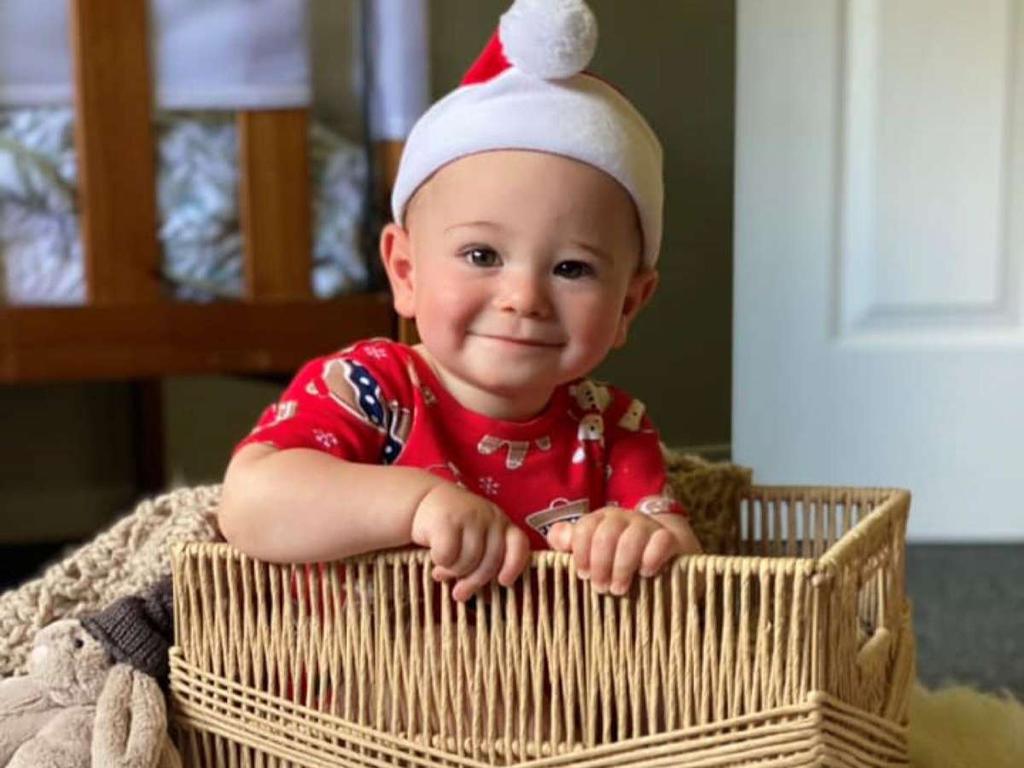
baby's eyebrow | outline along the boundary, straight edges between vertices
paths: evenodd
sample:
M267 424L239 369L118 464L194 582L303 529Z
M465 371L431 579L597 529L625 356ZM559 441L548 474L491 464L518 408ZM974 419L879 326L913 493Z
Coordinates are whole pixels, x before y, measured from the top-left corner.
M581 241L577 241L573 240L571 244L590 253L603 261L611 261L611 257L609 253L597 246Z
M501 223L484 220L473 220L475 221L464 222L455 224L448 227L443 231L446 233L459 228L474 227L487 227L499 230L504 230L505 228Z

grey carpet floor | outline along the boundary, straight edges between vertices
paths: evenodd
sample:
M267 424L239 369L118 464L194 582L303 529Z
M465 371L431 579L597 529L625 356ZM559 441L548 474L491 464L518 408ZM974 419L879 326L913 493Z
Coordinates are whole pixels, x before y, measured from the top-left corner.
M989 691L1009 690L1024 701L1024 545L912 545L908 546L907 578L917 640L918 674L930 688L950 683L963 683Z

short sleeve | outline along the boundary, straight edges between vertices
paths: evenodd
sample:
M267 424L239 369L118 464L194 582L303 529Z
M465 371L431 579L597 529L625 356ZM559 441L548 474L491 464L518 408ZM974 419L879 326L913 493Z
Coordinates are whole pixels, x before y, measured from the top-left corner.
M256 443L269 444L278 449L307 448L321 451L345 460L364 463L391 464L398 458L407 440L412 421L413 398L405 367L395 351L393 343L382 340L378 342L363 342L333 355L315 359L303 366L276 402L265 409L250 434L236 445L235 451L246 445Z
M609 412L610 422L608 426L606 499L610 503L648 514L672 513L686 515L686 511L680 502L674 498L661 449L659 434L647 415L644 403L626 395L623 404Z

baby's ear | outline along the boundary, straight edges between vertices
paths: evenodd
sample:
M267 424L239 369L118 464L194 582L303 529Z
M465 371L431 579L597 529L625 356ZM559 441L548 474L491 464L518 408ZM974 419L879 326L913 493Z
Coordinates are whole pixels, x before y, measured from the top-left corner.
M412 257L409 234L404 228L394 223L389 223L382 230L379 244L380 256L390 283L395 311L401 316L407 318L415 317L415 301L414 264Z
M625 344L631 324L639 312L650 300L660 279L657 270L651 269L644 269L631 277L624 300L614 347L619 348Z

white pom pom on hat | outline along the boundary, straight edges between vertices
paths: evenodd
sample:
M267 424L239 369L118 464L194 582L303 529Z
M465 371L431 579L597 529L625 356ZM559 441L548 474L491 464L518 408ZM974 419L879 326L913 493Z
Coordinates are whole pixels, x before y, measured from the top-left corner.
M583 71L589 65L597 45L597 23L589 7L581 0L516 0L510 9L500 17L499 35L507 61L524 73L546 79L566 78Z
M516 0L500 20L497 30L466 74L460 86L432 106L416 123L407 138L392 195L392 211L396 222L402 224L405 207L417 189L441 167L461 157L481 152L505 149L535 150L561 155L591 165L613 177L628 191L636 206L643 236L643 260L652 267L658 259L662 234L663 180L661 145L650 126L625 96L611 85L585 71L596 49L597 23L584 0Z

